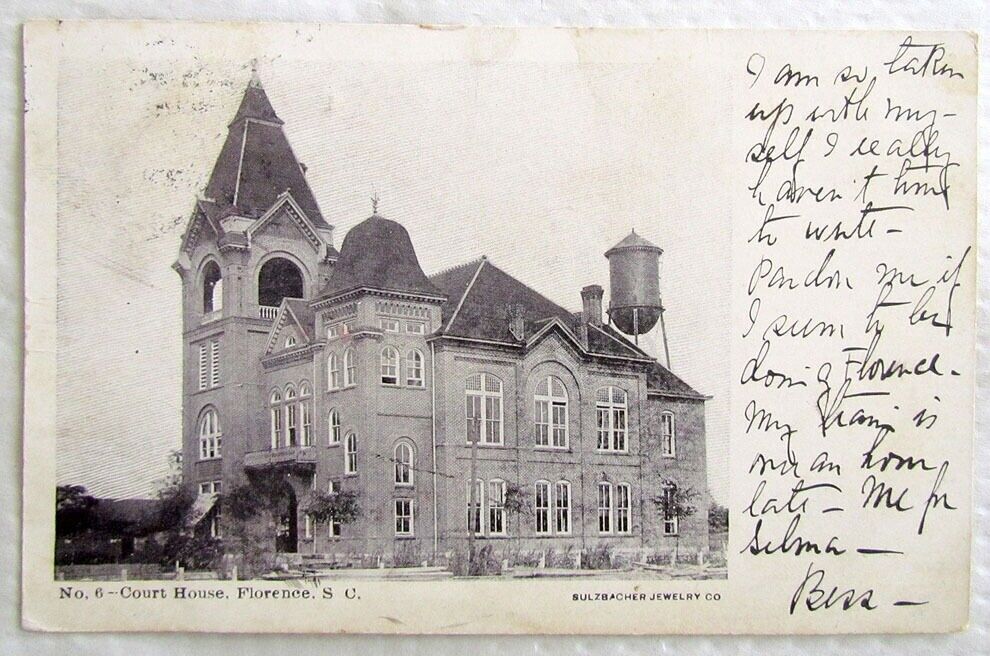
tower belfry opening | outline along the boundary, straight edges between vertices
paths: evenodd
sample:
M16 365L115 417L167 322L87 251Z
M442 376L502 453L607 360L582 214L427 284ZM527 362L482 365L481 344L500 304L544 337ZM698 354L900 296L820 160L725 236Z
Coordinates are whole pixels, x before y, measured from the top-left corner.
M258 290L258 305L266 307L278 307L284 298L304 298L303 277L298 267L288 259L275 257L263 265L259 273Z

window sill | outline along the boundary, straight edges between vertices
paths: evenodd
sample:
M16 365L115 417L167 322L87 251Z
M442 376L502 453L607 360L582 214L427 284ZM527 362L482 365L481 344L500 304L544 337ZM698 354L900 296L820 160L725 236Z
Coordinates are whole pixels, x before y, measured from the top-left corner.
M627 450L611 450L595 449L595 453L599 455L619 455L617 456L633 455Z
M211 461L222 460L222 456L215 456L211 457L200 457L197 462L206 462Z
M400 386L398 382L396 382L390 383L390 382L381 381L380 383L382 387L399 388Z
M534 451L549 452L568 453L572 453L571 449L567 446L534 445Z
M339 442L335 442L337 443L331 443L327 445L327 448L336 448L341 446L341 443Z
M415 535L409 534L396 534L393 539L400 540L410 540L415 539Z
M420 385L418 384L411 384L407 382L405 386L407 389L420 390L425 390L426 388L425 384Z
M469 441L464 444L467 447L471 447L473 444L479 448L493 448L497 449L504 448L512 448L506 446L504 442L496 443L474 442Z
M414 484L412 483L394 483L395 488L400 489L406 489L404 490L414 489Z

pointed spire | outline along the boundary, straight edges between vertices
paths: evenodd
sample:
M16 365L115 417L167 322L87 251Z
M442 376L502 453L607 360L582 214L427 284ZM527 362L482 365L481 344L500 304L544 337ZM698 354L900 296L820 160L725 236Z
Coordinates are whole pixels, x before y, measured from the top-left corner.
M237 112L229 127L232 127L244 119L254 119L282 125L283 121L277 116L262 85L257 69L257 59L252 59L251 64L251 76Z
M228 212L256 219L270 209L282 193L288 191L311 222L318 228L328 227L282 128L283 122L278 118L258 77L256 63L252 62L252 75L233 121L229 124L228 133L206 188L204 195L212 199L220 212Z
M371 198L372 210L372 214L378 216L378 206L380 198L377 190L373 188L373 193Z

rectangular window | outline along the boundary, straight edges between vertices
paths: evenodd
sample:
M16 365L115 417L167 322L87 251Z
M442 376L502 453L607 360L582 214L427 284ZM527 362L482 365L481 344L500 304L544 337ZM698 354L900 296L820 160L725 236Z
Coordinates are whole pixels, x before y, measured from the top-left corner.
M414 350L409 352L406 361L406 385L410 387L425 387L423 373L423 359L419 352Z
M388 332L399 332L399 322L397 319L384 317L380 319L380 327L383 331Z
M489 519L488 532L492 535L505 535L506 532L504 507L506 486L503 480L493 480L489 482L489 494L488 498L489 510Z
M282 445L282 411L280 407L275 407L271 409L271 415L272 449L279 449Z
M478 395L468 394L466 398L467 434L467 439L468 443L476 442L480 441L482 414L482 397Z
M566 403L562 402L554 402L551 407L552 415L552 446L560 448L567 448L567 430L566 426L567 420L567 412Z
M602 450L608 450L610 446L611 440L609 425L609 409L599 407L596 414L597 420L597 449Z
M549 446L550 442L550 402L545 400L537 400L535 409L536 419L535 425L536 429L535 442L536 446Z
M380 372L381 376L380 378L383 385L398 385L399 379L398 352L388 346L381 354Z
M297 443L297 406L295 403L291 403L286 407L287 417L287 423L288 445L294 447Z
M304 401L302 404L302 446L312 446L312 415L310 401Z
M220 344L219 339L213 339L210 343L210 364L211 372L210 381L211 387L216 387L220 385Z
M410 334L421 335L425 334L426 330L425 323L417 321L407 321L405 324L406 332Z
M616 533L630 533L631 495L629 484L623 484L616 485L615 492L616 501L615 524L615 529Z
M218 480L212 481L201 482L199 485L199 494L203 495L208 494L219 494L221 490L221 481Z
M550 483L541 481L535 484L534 506L535 524L535 530L537 534L546 534L550 532Z
M619 451L626 451L626 410L623 408L615 408L612 410L613 418L613 441L612 450Z
M486 408L484 441L488 444L501 444L501 398L497 397L485 396L485 403Z
M661 415L661 456L674 457L675 455L674 424L673 415L669 413L665 413Z
M199 344L198 359L198 384L199 390L204 390L208 388L209 378L208 370L209 366L208 358L207 345L205 342Z
M304 514L304 539L312 539L312 531L313 527L312 518L309 514Z
M345 474L357 474L357 436L353 433L349 433L345 438Z
M410 499L396 499L394 503L395 515L395 536L413 536L413 501Z
M339 338L341 333L341 324L336 324L328 327L327 330L327 339L331 340Z
M598 523L599 533L604 534L608 534L612 533L612 520L613 516L612 499L612 487L610 483L603 482L598 485Z
M556 484L555 489L555 531L559 534L570 534L570 484L564 480Z
M475 481L473 488L469 481L467 488L467 530L476 534L480 534L482 530L481 514L481 510L483 506L483 483L480 479ZM474 495L473 504L472 503L472 490Z
M332 538L341 537L342 528L341 523L337 521L331 515L328 524L328 537ZM328 494L332 495L336 494L338 487L337 483L332 480L328 482Z

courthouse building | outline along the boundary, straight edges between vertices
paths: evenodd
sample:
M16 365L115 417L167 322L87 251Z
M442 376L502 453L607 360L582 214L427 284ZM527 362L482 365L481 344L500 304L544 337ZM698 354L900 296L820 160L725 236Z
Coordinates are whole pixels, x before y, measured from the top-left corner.
M245 92L202 198L196 202L175 267L183 283L183 478L207 500L258 472L278 472L284 484L284 510L277 542L280 551L310 553L392 553L412 547L424 556L459 548L472 532L479 541L527 548L592 549L605 542L618 549L708 548L704 398L619 331L603 310L603 287L593 284L580 289L581 312L571 312L543 296L485 257L429 275L420 266L412 241L438 237L409 234L400 221L373 214L347 232L338 251L333 227L325 221L262 85L254 78ZM312 522L303 510L311 490L357 492L361 516L348 524ZM697 491L696 513L685 518L659 512L654 500L679 488ZM608 254L658 259L660 250L633 232ZM206 514L221 537L224 520L216 506ZM507 496L523 502L506 508Z

